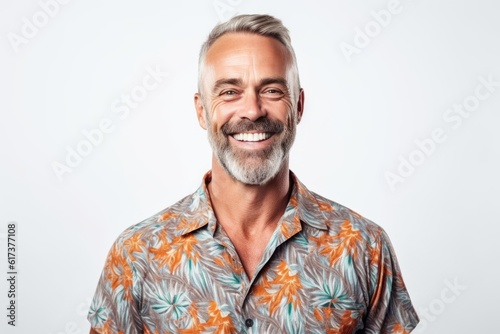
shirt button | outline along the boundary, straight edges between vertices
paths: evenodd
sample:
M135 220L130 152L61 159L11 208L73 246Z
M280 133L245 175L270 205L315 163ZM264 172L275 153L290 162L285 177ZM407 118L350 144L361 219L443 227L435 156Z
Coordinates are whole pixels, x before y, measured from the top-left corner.
M250 319L246 319L245 321L245 325L248 327L252 327L253 325L253 320L249 318Z

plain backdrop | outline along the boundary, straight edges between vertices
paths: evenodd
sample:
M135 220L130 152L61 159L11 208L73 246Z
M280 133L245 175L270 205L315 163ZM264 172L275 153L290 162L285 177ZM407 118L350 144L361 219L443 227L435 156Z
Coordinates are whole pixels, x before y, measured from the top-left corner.
M305 111L291 155L291 168L309 189L351 208L382 226L392 239L409 293L422 319L417 333L495 333L495 318L498 313L500 256L497 245L500 158L499 154L500 88L499 3L493 0L289 1L210 0L202 1L109 1L1 0L0 5L0 267L7 271L7 224L17 222L17 327L7 326L7 280L0 279L1 333L88 333L86 314L110 245L124 229L152 215L195 190L210 167L211 152L204 131L198 126L193 105L197 74L197 58L200 45L216 23L238 13L268 13L281 18L290 31L306 96ZM96 131L101 127L108 132L99 136ZM156 81L147 78L158 72ZM142 85L147 80L149 91Z

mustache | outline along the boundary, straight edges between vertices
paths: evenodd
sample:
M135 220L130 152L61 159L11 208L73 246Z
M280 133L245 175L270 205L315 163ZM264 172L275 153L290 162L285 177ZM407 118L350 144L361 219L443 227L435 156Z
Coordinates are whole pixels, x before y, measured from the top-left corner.
M255 121L251 121L247 119L242 120L234 123L228 123L224 124L221 128L222 133L227 136L237 133L253 131L266 132L277 133L281 133L285 128L284 124L278 121L274 121L266 117L267 118L260 118Z

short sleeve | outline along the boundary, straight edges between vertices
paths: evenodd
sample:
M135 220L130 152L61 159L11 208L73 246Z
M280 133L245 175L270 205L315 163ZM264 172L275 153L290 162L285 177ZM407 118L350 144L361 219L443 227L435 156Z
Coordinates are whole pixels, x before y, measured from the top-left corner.
M126 238L125 233L116 240L108 254L88 315L88 319L93 330L103 334L112 333L134 334L143 332L140 314L140 299L136 296L140 296L140 288L137 265L138 257L131 246L135 245L129 241L134 237Z
M405 286L393 247L386 233L382 231L377 239L371 246L368 257L369 267L369 290L370 299L365 324L365 333L375 334L376 333L386 334L390 333L405 334L409 333L415 328L419 321L418 316L411 302L409 294Z

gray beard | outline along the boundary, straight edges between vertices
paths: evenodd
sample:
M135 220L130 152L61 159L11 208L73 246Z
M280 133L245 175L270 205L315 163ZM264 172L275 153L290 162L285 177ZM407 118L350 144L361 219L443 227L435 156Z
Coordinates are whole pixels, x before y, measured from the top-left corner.
M213 133L209 118L206 114L208 126L208 138L214 154L220 164L231 177L240 182L250 185L262 185L267 183L277 175L283 165L288 159L289 151L293 143L295 136L295 125L293 120L289 120L287 126L283 126L281 132L273 135L281 137L270 147L258 152L247 152L233 149L230 145L228 135L224 133L224 125L220 133Z

